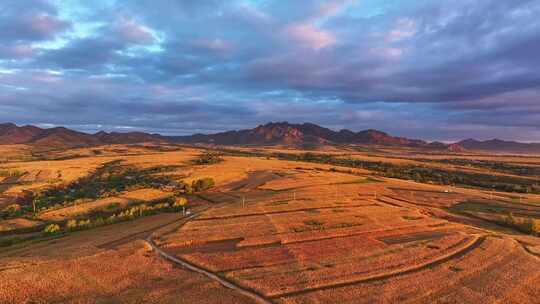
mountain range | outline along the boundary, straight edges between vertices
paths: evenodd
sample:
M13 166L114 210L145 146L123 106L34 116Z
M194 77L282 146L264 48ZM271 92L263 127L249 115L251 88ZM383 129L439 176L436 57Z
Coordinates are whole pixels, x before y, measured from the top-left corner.
M119 133L115 132L109 133L103 131L93 134L89 134L73 130L63 127L58 127L45 129L34 126L28 125L20 127L12 123L0 124L0 144L24 144L40 146L59 147L67 147L90 146L109 144L126 144L146 142L153 142L166 141L163 137L157 134L150 134L141 132Z
M12 123L0 124L0 144L22 144L51 147L67 147L90 146L109 144L130 144L146 142L161 142L194 144L198 143L224 145L280 145L302 147L311 147L336 144L397 146L410 147L415 147L455 152L478 151L513 153L540 153L540 143L523 143L496 139L484 141L469 139L452 144L448 144L393 136L381 131L372 129L356 132L345 129L335 131L312 123L294 124L286 122L273 122L250 129L229 131L212 134L196 134L188 136L165 136L140 132L119 133L115 132L108 133L103 131L93 134L85 133L61 127L45 129L30 125L18 126Z

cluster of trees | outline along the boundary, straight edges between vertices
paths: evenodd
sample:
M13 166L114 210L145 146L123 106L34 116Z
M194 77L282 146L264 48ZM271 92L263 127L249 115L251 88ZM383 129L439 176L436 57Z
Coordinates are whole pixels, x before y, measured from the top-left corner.
M178 188L179 192L187 194L191 194L207 190L211 188L215 185L215 182L213 178L207 177L208 178L203 178L195 180L192 181L192 183L180 182L178 186Z
M505 219L505 224L510 227L518 230L525 233L540 236L540 219L529 218L525 217L517 217L510 213Z
M482 188L506 192L527 193L540 194L540 180L532 178L524 178L449 170L424 166L394 164L380 161L371 161L347 158L342 158L326 154L317 154L308 152L303 154L281 153L267 153L243 151L231 149L219 149L219 151L228 155L251 157L273 157L284 160L310 162L370 170L381 176L401 179L412 180L423 183L430 183L446 185L457 185ZM463 165L480 166L492 170L498 170L524 176L535 176L540 175L540 167L521 166L513 164L498 162L454 159L445 161L457 165Z
M16 204L10 204L0 211L0 219L4 219L16 217L21 216L23 213L22 207L18 204L14 203Z
M328 164L338 166L364 169L372 171L381 176L401 179L412 180L423 183L430 183L446 185L457 185L490 189L505 192L527 193L540 194L540 180L532 178L524 178L449 170L424 166L392 164L392 163L377 161L371 161L347 158L342 158L326 154L306 153L302 154L282 153L267 153L233 150L235 149L219 149L220 152L229 155L249 157L274 157L283 160L298 161ZM465 166L467 165L476 166L492 170L497 170L523 176L536 176L540 175L540 167L523 166L501 162L453 159L451 160L442 160L442 162Z
M297 154L277 153L274 155L280 159L328 164L340 166L365 169L376 172L378 175L386 177L410 180L423 183L430 183L446 185L459 185L490 189L506 192L529 193L540 194L540 182L536 179L519 178L515 177L484 174L459 171L446 170L438 168L410 165L403 165L374 161L368 161L356 159L344 158L340 158L326 154L317 154L311 153Z
M48 235L52 235L57 234L61 232L60 226L57 224L50 224L46 226L43 231L43 234Z
M221 154L216 152L206 151L205 153L201 154L198 158L193 161L197 165L209 165L218 163L223 161Z
M16 170L0 170L0 177L14 177L23 175L23 172Z
M147 174L153 174L160 173L171 172L181 168L181 166L175 165L168 165L164 166L158 166L149 168L144 170L144 173Z
M144 188L158 188L172 183L171 177L155 174L177 170L178 166L163 166L144 169L139 169L128 166L122 166L119 161L113 161L105 164L90 175L81 178L71 184L48 188L34 193L32 197L29 198L28 203L22 206L17 204L11 205L0 211L0 218L10 218L20 216L25 213L29 213L34 211L42 211L94 200L100 198L114 196L121 192L134 190ZM187 194L208 190L216 184L212 178L201 178L190 183L180 182L177 187L180 192Z
M201 178L203 179L199 179L192 182L192 186L193 192L198 192L207 190L211 188L215 185L215 182L213 178Z
M460 166L474 167L496 171L517 175L524 176L540 176L540 167L536 166L530 166L514 164L505 162L484 160L458 159L443 159L436 162L442 163ZM422 160L425 161L431 161L429 160Z
M176 212L182 210L188 203L187 199L183 197L176 197L153 205L141 204L133 206L121 211L105 217L103 216L98 216L94 218L78 219L80 220L72 219L67 221L63 230L59 224L50 224L45 227L42 234L48 235L57 234L63 232L69 232L88 229L116 223L119 222L127 221L146 216L156 214L160 212Z
M121 166L119 161L113 161L106 164L99 168L93 173L74 182L68 185L45 189L34 194L33 203L38 210L43 210L53 207L66 206L89 200L93 200L116 195L121 192L125 191L151 187L159 187L170 182L169 178L165 176L157 176L153 173L163 172L159 170L169 170L170 168L163 169L159 167L142 170L128 166Z

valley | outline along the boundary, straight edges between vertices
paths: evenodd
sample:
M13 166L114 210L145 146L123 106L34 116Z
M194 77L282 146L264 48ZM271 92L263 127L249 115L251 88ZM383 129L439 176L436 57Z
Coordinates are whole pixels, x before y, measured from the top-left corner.
M0 171L4 172L0 227L0 271L2 275L0 303L17 303L24 299L40 302L98 303L102 301L176 303L177 297L203 303L222 298L235 303L385 303L389 302L433 303L434 299L465 303L492 303L495 298L507 303L531 301L540 295L535 287L540 277L540 195L536 193L537 179L533 169L540 161L534 156L436 153L420 148L368 146L378 151L359 152L355 146L308 150L282 146L211 146L147 143L68 148L42 152L39 160L11 159L0 165ZM489 183L513 186L500 189L469 182L461 176L489 176ZM413 168L426 168L422 179L406 173ZM0 146L8 151L35 149L30 146ZM531 180L532 189L515 188ZM69 284L59 284L69 277ZM461 183L451 182L459 176Z

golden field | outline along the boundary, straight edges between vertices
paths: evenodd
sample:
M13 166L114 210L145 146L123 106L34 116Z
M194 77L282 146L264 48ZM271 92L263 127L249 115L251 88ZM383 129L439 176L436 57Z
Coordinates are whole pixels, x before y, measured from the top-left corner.
M472 185L450 183L446 185L434 181L419 182L389 177L365 165L354 167L344 165L340 159L425 167L444 171L511 177L510 181L535 180L534 174L522 178L514 172L540 163L537 157L437 154L400 149L382 148L375 152L359 152L349 148L334 148L321 151L305 151L280 148L228 148L220 151L222 162L196 165L195 161L208 147L168 147L162 151L153 146L116 145L42 152L39 159L27 159L29 147L2 147L13 156L0 164L0 170L14 174L0 182L0 210L16 203L23 208L0 219L0 239L24 238L0 248L0 303L253 303L252 299L205 276L187 270L161 257L144 240L149 237L168 254L217 276L236 286L255 293L272 303L534 303L540 295L540 237L520 229L521 221L540 219L540 194L508 192ZM155 206L173 199L175 192L165 189L163 179L171 183L188 184L210 177L216 183L211 188L181 194L188 198L189 218L181 212L154 212L145 216L68 231L66 223L117 215L137 206ZM23 196L58 188L66 202L51 201L34 212L32 202ZM286 159L288 154L302 155L307 152L332 156L331 161ZM71 196L82 192L80 180L94 184L100 190L83 198ZM41 230L48 224L58 225L62 233L44 235ZM108 187L103 183L119 183L119 187Z

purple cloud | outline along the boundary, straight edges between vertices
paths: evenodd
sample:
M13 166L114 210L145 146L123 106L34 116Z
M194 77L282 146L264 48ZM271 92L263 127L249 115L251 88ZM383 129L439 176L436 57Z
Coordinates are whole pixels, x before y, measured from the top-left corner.
M127 3L110 2L71 4L35 0L29 1L7 1L0 13L0 26L9 30L0 39L0 95L5 121L13 117L29 123L36 121L83 125L87 124L105 125L122 117L122 124L144 129L186 133L195 130L217 130L252 126L269 120L310 121L338 128L380 128L401 135L445 140L472 136L485 137L492 133L516 138L524 134L532 140L540 140L540 135L534 129L539 127L540 65L540 25L535 21L540 11L540 2L531 0L504 1L492 0L464 1L326 1L314 0L282 2L260 1L135 1ZM88 115L71 116L61 114L77 111ZM24 114L23 108L33 108L30 114Z

